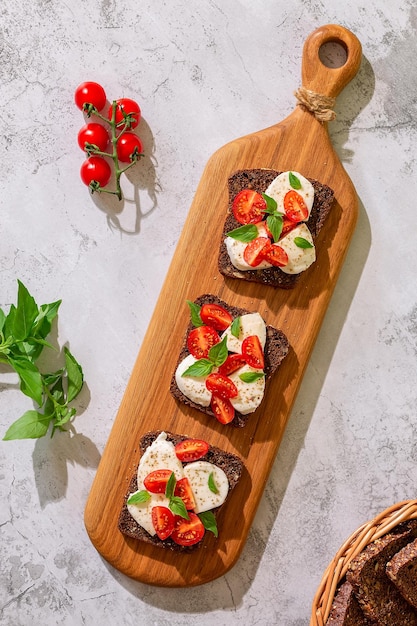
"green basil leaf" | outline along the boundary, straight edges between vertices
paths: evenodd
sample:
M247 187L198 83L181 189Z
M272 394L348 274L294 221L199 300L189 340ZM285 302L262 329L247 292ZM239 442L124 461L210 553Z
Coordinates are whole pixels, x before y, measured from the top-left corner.
M0 309L0 332L2 331L6 320L6 316L2 309Z
M30 410L26 412L8 428L3 440L28 439L33 439L43 437L47 431L51 420L51 416L46 416L34 410Z
M198 327L204 325L202 319L201 321L200 313L201 307L195 303L191 301L187 300L187 303L190 309L191 320L193 325L193 326Z
M131 494L127 500L127 504L132 504L136 505L141 504L148 502L151 497L150 493L148 491L144 490L139 490L141 491L136 491L135 493Z
M264 377L264 373L262 372L245 372L241 374L240 373L239 377L243 382L248 383L252 383L258 380L259 379Z
M178 515L186 519L190 519L185 505L183 500L179 497L178 496L174 496L170 499L169 503L169 507L172 512L176 515Z
M13 323L13 335L17 341L21 341L25 339L29 336L32 326L38 314L38 307L35 301L21 281L18 280L18 297L16 311Z
M282 231L283 225L283 217L280 215L268 215L267 220L267 224L270 231L272 235L274 243L278 241Z
M231 325L231 333L234 337L239 338L241 325L240 316L239 316L235 318L234 319Z
M41 374L38 369L31 361L27 360L10 358L9 362L18 375L20 380L20 388L23 393L33 399L41 407L43 403L43 387Z
M313 248L314 246L309 241L302 237L295 237L294 240L295 245L299 247L304 249Z
M13 337L13 332L14 320L16 313L16 308L14 304L13 303L10 307L9 312L7 315L3 328L3 333L5 337L6 338Z
M216 537L218 537L218 530L217 526L216 519L212 511L205 511L207 512L199 513L198 515L205 529L212 532L215 536Z
M208 486L211 492L217 494L219 491L215 482L214 475L212 471L209 475L208 480Z
M190 366L183 372L182 377L201 377L209 375L213 369L214 365L210 360L202 358L198 360Z
M76 414L76 409L74 408L69 408L65 406L63 411L61 412L59 416L56 417L53 423L54 430L56 428L61 428L59 429L64 430L60 427L62 426L71 420Z
M60 369L55 372L46 374L43 374L43 378L44 384L48 386L49 387L57 383L58 380L61 379L64 373L64 369Z
M261 194L264 199L266 203L266 208L265 213L272 214L277 210L277 203L275 199L271 197L266 194L263 193Z
M225 335L221 341L210 348L208 356L210 360L215 366L220 367L226 360L228 355L227 340L227 335Z
M258 236L258 230L254 224L247 224L228 232L226 235L244 243L248 243L254 239Z
M176 478L174 472L171 472L171 474L167 482L166 488L165 491L165 496L169 499L171 499L174 495L175 488L176 484Z
M292 188L295 189L301 189L302 185L300 180L294 173L290 171L289 174L289 182Z
M51 332L52 323L57 316L59 307L62 301L61 300L48 304L44 304L40 306L39 313L36 318L32 330L32 335L40 337L44 339Z
M83 385L83 371L81 367L69 350L66 346L64 349L65 359L65 363L67 374L68 383L67 390L67 401L70 402L79 394Z

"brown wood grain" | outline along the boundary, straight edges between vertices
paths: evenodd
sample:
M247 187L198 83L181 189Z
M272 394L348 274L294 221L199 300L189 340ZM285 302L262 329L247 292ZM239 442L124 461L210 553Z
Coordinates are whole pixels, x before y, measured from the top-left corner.
M101 460L85 509L85 525L93 545L110 564L128 576L147 584L176 587L198 585L221 576L235 564L241 552L260 500L300 384L342 265L357 220L358 204L355 190L330 143L327 126L301 107L297 106L288 117L276 125L233 141L218 150L208 161L197 190L162 289ZM227 207L227 179L237 169L260 168L291 169L329 185L335 192L336 203L318 239L316 263L304 273L296 287L289 291L222 277L217 270L217 254ZM219 539L207 533L202 546L191 555L174 553L126 538L118 531L117 522L127 486L139 460L138 441L145 432L156 428L201 438L241 457L245 465L243 477L220 512L218 519ZM169 386L189 317L186 299L192 300L204 293L213 293L232 305L260 312L267 323L284 330L292 347L278 372L270 382L262 405L250 418L245 428L224 426L194 410L178 404L169 393ZM338 25L327 25L312 33L305 42L302 63L302 85L318 93L336 97L358 71L361 59L361 45L353 34ZM319 62L319 46L329 41L342 42L347 51L347 60L343 68L329 69Z

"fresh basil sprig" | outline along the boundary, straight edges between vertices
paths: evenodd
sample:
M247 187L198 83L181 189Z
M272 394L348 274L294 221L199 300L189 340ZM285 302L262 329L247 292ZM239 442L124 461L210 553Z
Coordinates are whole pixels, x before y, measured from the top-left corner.
M191 376L198 377L208 376L212 371L214 367L220 367L226 360L228 355L227 342L227 335L225 335L221 341L210 348L208 355L208 358L199 359L185 370L182 375L183 377L187 377Z
M283 224L283 214L277 210L277 203L275 199L263 193L262 196L266 203L266 208L264 212L267 216L266 220L268 228L272 236L274 242L278 241L282 232Z
M178 515L186 519L190 519L185 505L183 500L178 496L174 495L176 483L177 482L175 476L174 472L172 472L168 480L165 492L165 496L169 499L169 509L176 515Z
M52 373L42 373L38 367L36 362L45 347L54 348L46 339L51 330L52 324L57 316L61 300L39 306L22 282L18 280L18 288L17 305L12 304L7 315L0 308L0 362L12 368L18 374L21 391L37 404L38 408L27 411L9 427L3 439L7 440L33 438L39 438L45 435L52 424L51 437L56 429L64 430L63 426L75 416L76 408L68 406L78 395L83 385L83 374L82 369L68 348L64 348L64 364L62 368Z

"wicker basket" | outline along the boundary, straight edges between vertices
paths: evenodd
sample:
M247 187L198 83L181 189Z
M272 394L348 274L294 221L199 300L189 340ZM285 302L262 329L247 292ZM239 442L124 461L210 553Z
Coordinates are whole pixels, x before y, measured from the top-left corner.
M370 543L384 535L401 522L417 518L417 500L407 500L396 504L385 510L372 520L364 524L352 534L340 548L326 569L313 601L310 626L325 626L327 620L330 613L332 604L337 587L345 575L351 561L355 557Z

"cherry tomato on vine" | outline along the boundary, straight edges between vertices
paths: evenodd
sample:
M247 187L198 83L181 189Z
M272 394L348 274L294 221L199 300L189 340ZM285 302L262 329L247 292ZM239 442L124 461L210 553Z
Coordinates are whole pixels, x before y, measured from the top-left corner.
M83 162L80 171L81 178L84 184L88 186L95 180L102 188L109 182L111 175L111 170L110 166L104 158L97 156L92 156Z
M135 159L130 157L133 155L137 157L143 152L143 145L139 137L133 133L127 132L121 135L117 142L117 154L119 161L128 163Z
M85 151L85 144L88 143L95 145L103 152L106 150L109 140L109 135L106 129L101 124L97 123L88 123L81 128L78 134L78 143L81 149Z
M78 108L82 111L84 103L92 104L100 112L105 106L107 100L105 92L102 86L95 82L89 82L85 82L79 85L76 90L74 96L75 102Z
M136 128L138 125L141 118L141 110L137 102L131 99L127 98L121 98L116 100L116 104L115 121L117 126L122 127L124 124L125 117L128 115L132 117L130 128ZM111 105L108 112L108 119L111 120L113 111L112 112L113 107Z

